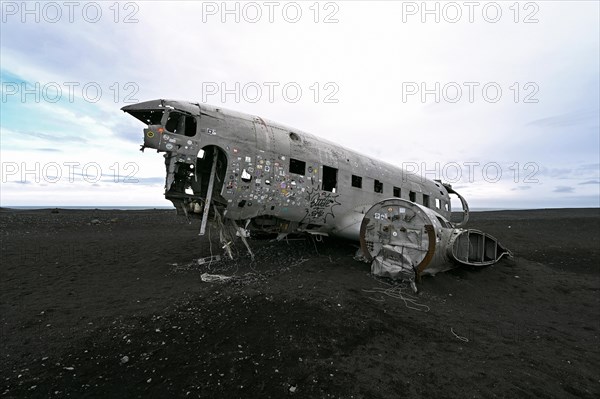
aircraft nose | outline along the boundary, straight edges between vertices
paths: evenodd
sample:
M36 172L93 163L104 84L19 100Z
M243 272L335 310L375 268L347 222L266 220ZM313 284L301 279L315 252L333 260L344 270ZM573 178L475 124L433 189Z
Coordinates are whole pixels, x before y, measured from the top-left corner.
M163 108L162 102L163 104L164 100L161 99L157 99L128 105L121 108L122 111L130 113L132 111L145 110L152 109Z

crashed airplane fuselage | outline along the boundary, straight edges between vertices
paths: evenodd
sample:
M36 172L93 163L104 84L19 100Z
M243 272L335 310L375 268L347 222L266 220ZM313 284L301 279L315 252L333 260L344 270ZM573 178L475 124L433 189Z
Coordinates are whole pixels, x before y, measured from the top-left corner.
M220 219L231 222L243 238L256 233L273 233L282 237L290 233L303 232L319 236L330 235L360 241L364 259L373 262L373 268L393 277L401 277L412 281L421 274L431 274L451 268L453 264L486 265L494 263L507 252L493 237L479 231L462 229L468 218L468 203L447 184L427 179L304 132L258 117L197 103L166 100L155 100L127 106L121 109L146 124L143 148L152 148L165 153L166 174L165 197L172 202L179 212L186 215L196 214L202 217L201 235L204 231L209 212L217 213ZM451 224L451 195L457 195L462 205L462 222Z

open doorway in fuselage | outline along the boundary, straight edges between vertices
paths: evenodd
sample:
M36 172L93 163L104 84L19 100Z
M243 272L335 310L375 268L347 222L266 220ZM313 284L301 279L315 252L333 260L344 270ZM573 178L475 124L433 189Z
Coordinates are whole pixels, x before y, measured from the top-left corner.
M227 176L228 162L226 153L220 148L213 145L203 147L198 156L195 171L191 186L195 195L205 198L207 196L211 178L211 173L216 153L216 162L212 193L212 200L221 205L226 205L227 202L222 195L224 186Z

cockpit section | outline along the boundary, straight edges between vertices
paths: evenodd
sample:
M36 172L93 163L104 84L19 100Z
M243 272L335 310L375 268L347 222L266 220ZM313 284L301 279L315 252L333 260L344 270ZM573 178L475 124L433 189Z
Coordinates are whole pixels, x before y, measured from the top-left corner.
M141 149L152 148L161 151L190 155L189 163L193 163L196 155L200 149L199 143L200 137L199 131L200 109L194 109L193 105L162 100L156 100L122 107L123 111L131 115L147 125L147 129L144 129L144 143Z
M179 213L188 215L201 213L208 203L218 206L227 205L221 194L227 168L227 156L219 146L203 144L199 124L201 116L200 108L195 109L194 104L160 100L156 100L124 107L121 109L147 125L144 131L144 143L141 149L150 148L155 149L159 152L164 152L166 173L165 186L165 197L173 203Z
M197 124L196 119L194 116L178 111L172 110L168 112L165 123L165 129L169 132L174 134L183 135L188 137L192 137L196 136L197 130Z

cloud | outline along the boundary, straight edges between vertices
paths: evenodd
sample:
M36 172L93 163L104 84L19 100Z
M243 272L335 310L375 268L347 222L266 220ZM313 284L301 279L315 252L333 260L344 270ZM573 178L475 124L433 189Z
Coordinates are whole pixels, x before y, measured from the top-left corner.
M539 166L539 170L537 171L536 175L546 178L555 179L570 179L574 178L585 179L593 179L597 178L600 168L600 164L585 164L561 166L557 165L553 167L546 165Z
M583 182L579 183L579 185L600 185L600 181L596 180L590 180Z
M75 170L72 174L71 178L77 177L76 181L83 182L92 182L99 181L107 183L117 183L129 185L146 185L153 186L159 184L164 186L165 178L163 177L139 177L135 175L101 174L103 176L98 176L91 174L85 174L80 171L79 168L75 168ZM62 176L62 181L69 181L69 176Z
M87 143L87 140L81 137L71 136L66 136L58 134L51 134L32 131L15 131L16 134L20 135L33 137L45 140L46 141L63 143L68 142ZM53 150L51 149L45 149L48 150ZM53 151L58 151L57 149Z
M136 124L139 125L135 127L129 126L122 124L120 124L113 129L113 134L118 137L119 137L125 141L131 143L141 144L143 140L143 126L140 124Z
M589 171L596 172L596 173L600 172L600 163L595 163L591 164L587 164L579 165L577 169L583 171Z
M125 184L137 184L154 186L155 185L164 185L165 179L164 177L139 177L119 176L119 181ZM107 179L103 178L102 180L109 181L115 180L115 177L111 177Z
M568 127L581 125L585 122L594 122L597 117L597 112L589 111L579 111L577 112L547 117L534 120L528 123L528 125L543 127Z
M569 186L557 186L553 191L553 192L564 193L572 193L574 190L574 188Z

